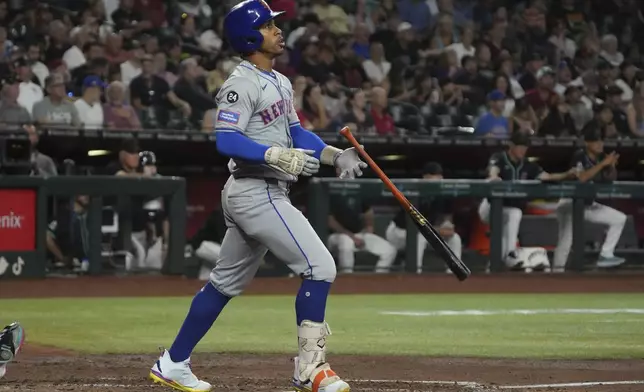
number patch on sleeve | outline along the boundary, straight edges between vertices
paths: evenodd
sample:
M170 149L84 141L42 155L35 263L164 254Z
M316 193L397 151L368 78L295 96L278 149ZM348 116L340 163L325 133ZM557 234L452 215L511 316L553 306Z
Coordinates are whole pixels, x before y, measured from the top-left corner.
M235 112L224 110L220 110L218 114L217 119L218 121L225 122L231 124L238 124L238 123L240 119L240 114Z

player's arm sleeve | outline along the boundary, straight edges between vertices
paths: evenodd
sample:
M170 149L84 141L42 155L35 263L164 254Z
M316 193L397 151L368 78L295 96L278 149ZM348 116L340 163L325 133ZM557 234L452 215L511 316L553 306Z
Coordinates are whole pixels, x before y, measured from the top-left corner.
M240 78L234 78L227 81L217 95L218 108L215 118L215 129L217 150L223 155L235 159L239 159L254 163L265 163L265 154L269 147L258 143L245 136L245 132L255 108L255 103L259 96L258 88L251 81Z

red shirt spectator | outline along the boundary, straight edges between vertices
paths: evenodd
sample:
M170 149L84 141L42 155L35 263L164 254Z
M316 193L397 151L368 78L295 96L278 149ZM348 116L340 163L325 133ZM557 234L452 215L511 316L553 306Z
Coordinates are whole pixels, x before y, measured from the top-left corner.
M537 114L538 118L543 118L547 114L543 111L550 107L556 105L558 101L558 94L553 90L554 86L554 72L549 66L544 66L536 73L537 84L536 88L526 91L525 99Z
M282 11L286 13L279 17L281 21L289 21L293 20L297 18L297 3L293 0L274 0L269 2L272 10L276 12Z
M393 118L390 114L385 111L379 111L373 108L371 110L371 115L373 119L375 128L378 134L383 136L388 135L395 135L396 131Z
M384 88L377 86L372 88L371 95L371 108L370 112L373 119L375 130L380 135L394 135L396 131L393 118L387 111L388 104L387 99L387 93Z
M163 26L166 22L166 15L165 0L137 0L134 5L134 10L138 11L143 15L145 19L151 22L154 28L158 28Z

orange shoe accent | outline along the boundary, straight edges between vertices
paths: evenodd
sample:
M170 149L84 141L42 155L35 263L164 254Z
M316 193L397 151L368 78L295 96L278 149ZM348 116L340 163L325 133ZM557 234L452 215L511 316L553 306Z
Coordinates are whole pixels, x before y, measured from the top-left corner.
M318 373L313 381L312 386L312 392L318 392L319 390L320 385L324 379L336 376L336 373L332 370L328 369L330 370L323 370Z

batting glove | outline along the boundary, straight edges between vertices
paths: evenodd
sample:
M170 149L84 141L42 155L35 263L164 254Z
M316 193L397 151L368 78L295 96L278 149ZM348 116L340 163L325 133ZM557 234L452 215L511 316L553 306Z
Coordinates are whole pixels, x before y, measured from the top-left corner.
M341 151L335 158L334 162L334 166L340 170L339 178L344 179L351 179L362 176L362 169L368 168L368 165L360 159L358 151L353 147Z

